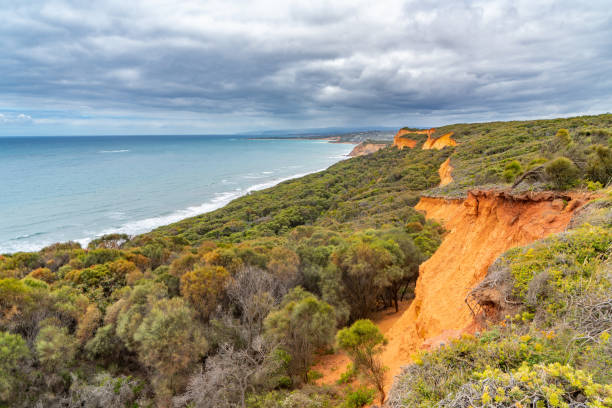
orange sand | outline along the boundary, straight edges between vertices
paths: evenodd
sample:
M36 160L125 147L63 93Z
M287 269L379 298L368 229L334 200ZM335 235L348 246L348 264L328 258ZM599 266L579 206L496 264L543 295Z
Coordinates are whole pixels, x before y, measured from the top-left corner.
M439 186L441 187L450 184L453 180L452 176L452 172L453 168L450 163L450 156L446 161L442 163L438 171L440 179L441 180Z
M312 369L321 373L324 376L316 382L320 384L335 384L350 362L350 358L343 352L339 351L333 354L325 355L320 356ZM403 301L399 303L399 311L396 313L394 308L387 309L372 315L371 320L376 324L384 335L393 327L396 322L409 307L411 301Z

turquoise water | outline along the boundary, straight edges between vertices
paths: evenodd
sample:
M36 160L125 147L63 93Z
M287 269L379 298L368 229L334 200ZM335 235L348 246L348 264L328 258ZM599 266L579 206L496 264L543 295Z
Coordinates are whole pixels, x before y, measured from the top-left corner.
M52 243L73 240L85 244L94 237L113 232L136 234L148 231L160 226L221 207L233 199L250 191L269 187L281 181L323 169L344 158L353 146L310 140L252 140L247 137L182 136L110 136L106 137L38 137L0 138L0 253L37 250Z

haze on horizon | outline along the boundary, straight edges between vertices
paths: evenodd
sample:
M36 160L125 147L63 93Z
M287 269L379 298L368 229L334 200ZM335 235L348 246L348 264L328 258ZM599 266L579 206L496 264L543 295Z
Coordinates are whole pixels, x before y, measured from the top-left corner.
M23 2L0 0L0 136L17 135L228 133L272 129L381 126L424 126L456 122L552 117L612 111L612 9L608 1L575 2L571 1L357 1L171 1L150 0L85 2L69 0Z

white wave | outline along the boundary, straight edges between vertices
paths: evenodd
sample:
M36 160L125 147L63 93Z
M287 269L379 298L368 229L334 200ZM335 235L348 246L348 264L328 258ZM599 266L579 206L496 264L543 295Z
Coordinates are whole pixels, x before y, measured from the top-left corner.
M209 201L197 206L193 206L164 215L128 222L121 226L116 228L108 228L98 233L84 232L88 237L71 240L80 243L82 247L86 247L91 240L100 236L112 233L124 233L130 235L134 235L148 232L158 227L174 223L184 219L196 216L222 207L231 201L241 196L251 192L269 188L284 181L305 176L306 175L324 170L324 168L315 171L302 173L282 178L275 179L267 182L255 184L244 190L240 189L222 193L217 193L215 197ZM28 252L37 251L58 241L59 240L24 241L16 242L12 241L0 243L0 253Z
M197 206L193 206L165 215L129 222L117 228L109 228L96 235L96 237L107 234L114 233L124 233L132 235L148 232L158 227L174 223L184 219L192 217L215 210L222 207L231 201L243 195L251 192L268 188L284 181L304 176L310 173L295 174L291 176L253 185L249 187L245 190L239 189L229 192L217 193L216 197L209 201ZM318 172L325 169L321 169L313 172Z
M121 149L119 150L102 150L98 152L100 153L123 153L131 151L128 149Z
M218 209L241 195L241 192L238 190L233 192L220 193L210 201L197 206L193 206L170 213L170 214L129 222L117 228L110 228L96 235L97 236L113 233L123 233L131 235L147 232L161 226L177 222L183 219L191 217Z

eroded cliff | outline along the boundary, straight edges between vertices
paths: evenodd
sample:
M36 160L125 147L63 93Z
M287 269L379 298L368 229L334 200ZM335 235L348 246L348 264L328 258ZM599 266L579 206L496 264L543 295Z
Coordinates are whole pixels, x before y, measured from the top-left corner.
M387 144L381 143L370 143L362 142L355 146L349 154L350 157L354 157L366 155L373 153L387 146Z
M413 134L418 135L422 134L428 136L428 140L435 131L435 129L418 130L414 130L408 129L403 128L398 131L395 136L393 145L401 149L405 147L412 148L416 147L417 141L408 137L405 137L405 135Z
M452 138L454 132L449 132L435 139L431 138L431 134L428 134L428 139L424 143L422 149L427 150L431 149L435 149L439 150L445 147L450 146L456 146L457 142Z
M438 171L439 176L441 181L440 182L439 186L441 187L450 184L453 180L452 176L452 172L453 168L450 163L450 156L447 160L442 163Z
M441 245L431 258L421 265L415 292L415 298L411 305L386 333L389 343L382 356L383 363L389 367L387 383L389 387L393 376L399 373L400 367L410 361L411 354L419 348L436 346L440 342L459 335L474 325L473 316L465 302L466 296L485 276L488 268L498 256L512 247L524 245L565 229L575 211L588 200L589 196L578 194L559 194L549 193L514 195L501 191L471 191L467 199L421 198L416 208L425 212L428 218L440 220L448 231Z

